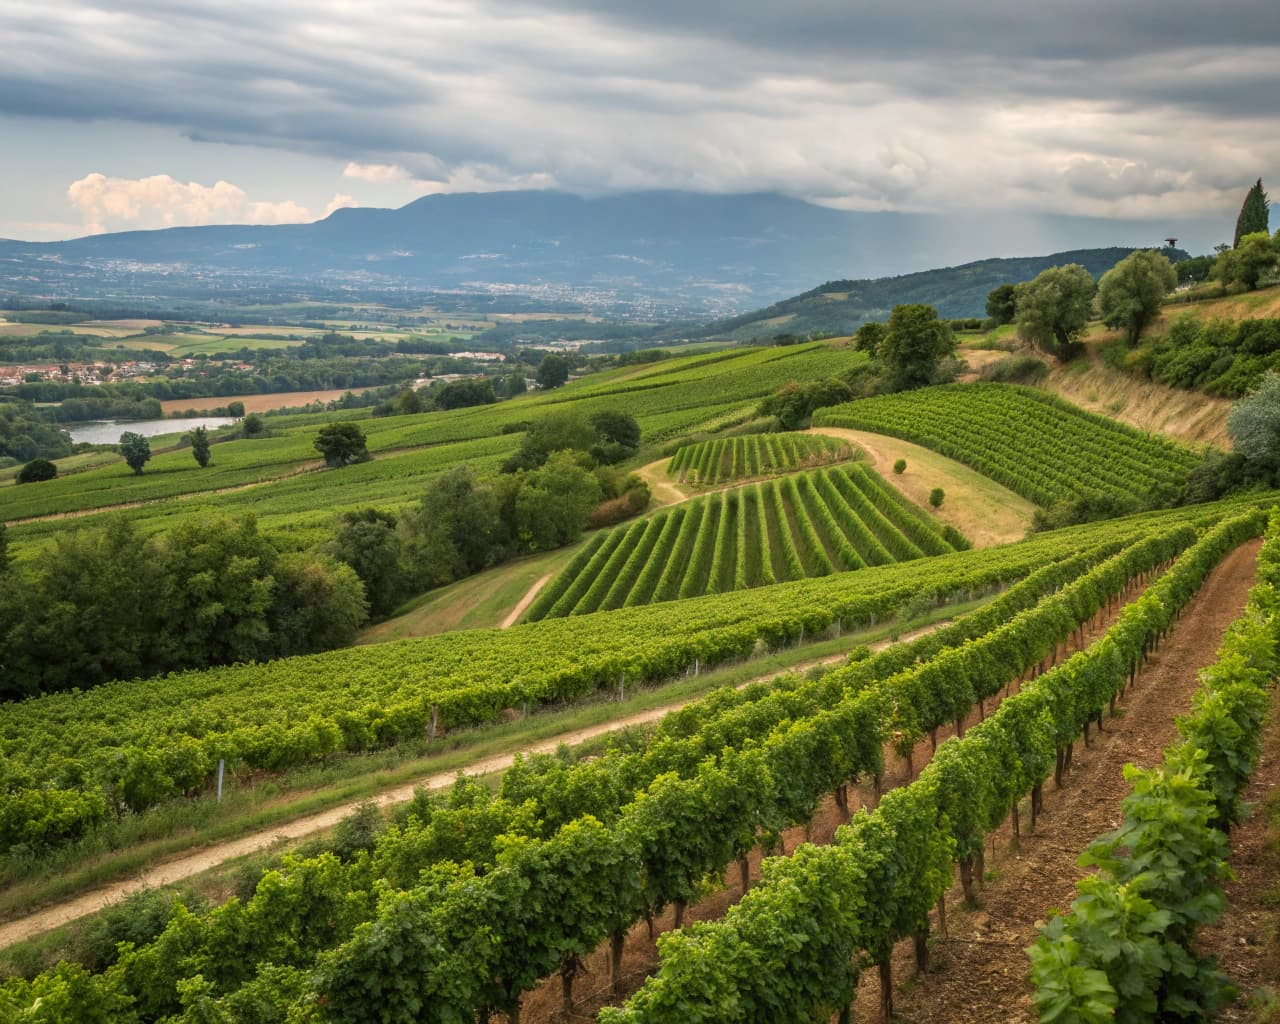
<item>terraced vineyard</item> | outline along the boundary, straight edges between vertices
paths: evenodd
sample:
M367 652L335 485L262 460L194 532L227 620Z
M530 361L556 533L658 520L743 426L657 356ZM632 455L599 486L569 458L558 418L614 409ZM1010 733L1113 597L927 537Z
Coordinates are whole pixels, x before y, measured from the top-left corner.
M969 546L951 526L938 526L869 468L854 464L783 477L685 502L643 520L597 534L531 606L529 621L732 591L948 553Z
M818 435L783 433L779 434L760 434L718 439L681 447L672 458L668 470L683 483L708 486L730 481L775 475L848 460L855 456L854 448L847 443Z
M998 384L946 385L863 400L815 412L813 424L871 431L909 440L964 463L1040 506L1100 493L1129 499L1136 495L1153 504L1164 504L1176 496L1198 456L1186 448L1079 409L1048 394L1030 388Z

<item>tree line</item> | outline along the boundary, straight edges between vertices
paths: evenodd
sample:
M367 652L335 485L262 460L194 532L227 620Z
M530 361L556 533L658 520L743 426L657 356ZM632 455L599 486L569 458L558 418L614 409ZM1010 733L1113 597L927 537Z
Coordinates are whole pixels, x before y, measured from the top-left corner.
M348 643L367 616L367 605L358 575L348 566L323 553L294 553L280 550L259 532L255 519L186 522L154 536L146 536L128 519L118 518L101 528L71 531L57 536L39 558L11 564L0 539L0 697L12 699L74 688L87 688L109 680L154 675L177 670L309 653Z

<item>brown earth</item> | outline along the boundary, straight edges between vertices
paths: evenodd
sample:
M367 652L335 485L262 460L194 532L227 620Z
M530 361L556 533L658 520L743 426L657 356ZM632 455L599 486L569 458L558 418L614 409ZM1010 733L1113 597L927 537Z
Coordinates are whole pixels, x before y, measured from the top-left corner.
M1263 732L1260 758L1244 796L1252 812L1231 834L1231 866L1236 878L1225 885L1228 907L1220 922L1201 933L1201 952L1216 956L1229 981L1241 992L1239 1000L1219 1013L1217 1021L1245 1024L1280 1023L1280 687L1273 689L1269 717ZM1260 1006L1268 1006L1270 1013L1263 1013ZM1258 1008L1250 1005L1258 995Z
M221 396L167 400L161 402L162 412L166 415L187 410L206 411L227 406L231 402L239 401L243 403L246 413L265 412L281 408L293 408L317 402L329 402L340 398L348 391L359 394L371 388L357 388L242 395Z

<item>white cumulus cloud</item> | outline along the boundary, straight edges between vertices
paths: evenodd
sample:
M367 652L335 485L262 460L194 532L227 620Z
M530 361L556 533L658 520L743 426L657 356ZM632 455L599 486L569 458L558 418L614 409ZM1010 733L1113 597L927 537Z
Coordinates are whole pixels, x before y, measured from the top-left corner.
M183 183L166 174L135 178L110 177L95 171L72 183L67 189L67 198L80 212L85 230L90 234L116 230L221 224L253 224L264 225L312 222L340 208L358 205L350 195L336 194L321 214L293 200L270 201L252 200L241 187L223 180L207 185L194 181Z
M364 164L353 161L347 163L343 171L344 176L361 180L375 184L383 184L405 180L409 177L408 171L399 165L374 163Z

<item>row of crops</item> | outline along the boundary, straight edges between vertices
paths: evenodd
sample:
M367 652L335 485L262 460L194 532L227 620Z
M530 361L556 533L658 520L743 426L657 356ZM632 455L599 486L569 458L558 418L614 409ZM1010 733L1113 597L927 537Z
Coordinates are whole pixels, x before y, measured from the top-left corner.
M668 471L683 483L708 486L743 479L775 475L847 460L854 457L854 450L848 443L820 435L784 433L780 434L757 434L717 439L680 447L669 463Z
M233 771L279 771L320 761L337 753L371 750L497 720L510 711L575 700L619 685L662 681L809 638L884 621L908 601L971 597L1075 553L1081 545L1132 537L1163 524L1222 514L1216 507L1155 514L1055 532L1016 545L954 554L745 591L526 624L507 630L473 630L254 664L174 674L167 677L107 684L87 692L54 694L5 707L0 720L0 847L54 845L77 839L114 815L139 812L178 796L206 794L219 758Z
M939 526L865 465L852 464L769 480L682 503L648 518L596 535L529 608L530 621L738 590L948 553L969 545L950 525Z
M956 720L1046 658L1143 574L1161 573L1142 597L1125 607L1103 640L1020 689L961 740L944 744L918 782L887 794L873 813L859 815L830 848L803 847L793 858L770 860L760 883L718 924L677 932L663 942L663 969L624 1009L605 1011L602 1019L624 1021L822 1020L849 1000L863 950L879 963L898 939L927 927L928 911L951 881L953 860L968 866L1016 796L1043 783L1060 752L1108 702L1220 557L1263 527L1264 516L1251 512L1221 521L1203 533L1171 520L1126 538L1114 529L1068 535L1073 543L988 605L933 634L812 679L794 677L777 686L718 691L674 716L642 745L574 763L551 757L529 759L509 771L497 795L465 783L437 801L419 800L401 822L346 862L330 854L292 859L263 877L253 896L196 916L180 909L153 942L122 950L117 963L97 975L71 965L0 988L0 1008L18 1017L38 1006L51 1019L86 1005L123 1024L157 1020L460 1021L483 1019L495 1008L517 1018L522 995L559 970L570 995L580 956L609 941L618 965L627 929L673 904L679 909L758 844L771 845L783 829L809 820L824 796L881 775L885 745Z
M877 432L917 443L968 465L1040 506L1101 493L1131 501L1136 495L1147 505L1169 504L1177 496L1198 456L1174 443L1083 411L1047 393L1028 388L1001 384L946 385L863 400L815 412L814 423Z

